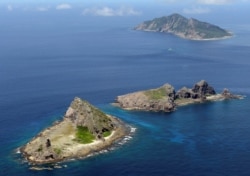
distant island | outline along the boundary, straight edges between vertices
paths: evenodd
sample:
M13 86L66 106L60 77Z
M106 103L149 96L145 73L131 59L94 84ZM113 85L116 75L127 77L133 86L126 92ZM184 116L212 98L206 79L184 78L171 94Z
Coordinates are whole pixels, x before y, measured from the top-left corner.
M101 111L86 101L76 97L71 104L66 113L62 121L56 123L43 131L35 137L33 139L20 149L21 152L24 156L30 163L37 164L54 163L59 161L66 160L72 158L84 157L88 155L92 154L112 145L115 141L120 139L124 137L128 132L128 128L123 122L116 118L106 114Z
M223 39L228 38L232 36L232 33L229 32L224 29L223 29L218 26L204 22L202 22L196 19L190 18L192 19L188 19L179 14L176 14L176 13L169 16L165 16L144 22L133 28L136 30L139 30L157 32L162 32L171 33L182 38L193 40L210 40Z
M123 95L117 97L113 105L120 107L127 110L155 111L156 112L162 111L163 112L171 112L176 110L178 106L180 106L197 103L202 103L210 101L224 100L229 99L239 99L243 96L233 94L227 89L225 89L219 94L216 93L213 87L208 84L205 80L201 80L194 85L193 88L189 88L185 87L182 88L176 92L173 86L169 84L166 84L158 88L131 93Z

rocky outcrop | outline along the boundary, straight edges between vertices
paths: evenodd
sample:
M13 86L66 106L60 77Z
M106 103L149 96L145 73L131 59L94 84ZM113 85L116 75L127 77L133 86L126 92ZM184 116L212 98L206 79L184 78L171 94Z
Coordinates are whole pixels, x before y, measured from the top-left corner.
M232 94L229 90L225 88L221 94L224 99L237 99L241 98L241 96Z
M21 151L25 158L31 163L39 164L56 162L70 158L83 157L100 150L111 145L115 141L125 136L127 132L125 124L118 119L104 113L87 102L79 98L75 98L68 109L62 121L56 123L50 127L44 130L35 137L29 142L25 146L21 147ZM90 140L90 142L86 143L82 142L82 138ZM79 131L79 129L84 131Z
M232 94L226 89L220 94L216 94L214 88L208 84L205 80L201 80L194 85L193 88L189 88L185 87L182 88L176 92L173 86L169 84L166 84L159 88L142 91L137 92L119 96L116 99L114 105L118 106L124 109L133 110L154 111L158 112L159 111L170 112L175 110L179 106L195 103L200 103L208 101L213 101L227 99L238 99L242 97L242 96Z
M205 22L202 22L196 19L190 18L192 19L188 19L178 14L173 14L171 15L153 19L153 20L146 21L140 24L133 29L138 30L149 31L158 32L162 32L171 33L180 37L183 38L194 40L206 40L227 38L232 36L232 34L225 30L215 25L210 24Z
M213 87L209 86L207 82L205 80L201 80L201 81L195 84L192 89L187 89L189 88L184 87L179 90L176 95L176 98L183 99L189 98L196 99L206 99L206 97L211 95L215 95L216 93Z

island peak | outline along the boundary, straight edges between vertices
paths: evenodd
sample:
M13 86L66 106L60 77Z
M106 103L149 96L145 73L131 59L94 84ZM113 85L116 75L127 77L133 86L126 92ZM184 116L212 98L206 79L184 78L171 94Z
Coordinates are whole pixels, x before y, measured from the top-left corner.
M133 29L138 30L157 32L162 32L171 33L182 38L193 40L207 40L222 39L227 38L232 36L232 34L224 29L223 29L218 26L205 22L203 22L193 18L188 19L181 15L177 13L175 13L168 16L165 16L151 20L146 21L140 24Z
M126 125L118 119L112 116L106 114L92 105L86 101L76 97L72 102L70 106L66 112L64 117L62 121L56 123L50 127L44 130L40 133L24 146L20 150L26 159L31 163L37 164L52 163L72 158L83 157L103 149L110 146L115 141L125 136L128 131Z

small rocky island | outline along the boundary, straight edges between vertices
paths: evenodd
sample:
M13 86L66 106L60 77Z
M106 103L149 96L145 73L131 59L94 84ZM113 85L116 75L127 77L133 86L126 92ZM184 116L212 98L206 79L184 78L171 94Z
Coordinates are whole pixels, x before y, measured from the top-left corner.
M229 99L239 99L243 96L233 94L227 89L225 89L219 94L216 93L213 87L208 84L205 80L201 80L194 85L193 88L189 88L185 87L182 88L176 92L173 86L169 84L166 84L158 88L142 91L131 93L124 95L118 96L113 104L113 105L118 106L124 109L131 110L153 111L157 112L161 111L164 112L168 112L175 111L178 106L180 106L197 103L203 103L209 101L213 101Z
M138 30L157 32L162 32L171 33L182 38L193 40L208 40L223 39L228 38L232 36L232 33L228 32L227 30L223 29L218 26L204 22L202 22L196 19L190 18L192 19L188 19L179 14L173 14L169 16L165 16L158 18L156 18L152 20L146 21L140 24L133 29Z
M56 123L52 126L46 129L39 134L19 150L30 163L36 164L53 163L71 158L84 157L88 155L101 150L113 144L116 140L120 139L126 135L128 131L127 126L123 122L116 118L106 114L101 111L90 104L88 102L76 97L71 104L66 113L62 121Z

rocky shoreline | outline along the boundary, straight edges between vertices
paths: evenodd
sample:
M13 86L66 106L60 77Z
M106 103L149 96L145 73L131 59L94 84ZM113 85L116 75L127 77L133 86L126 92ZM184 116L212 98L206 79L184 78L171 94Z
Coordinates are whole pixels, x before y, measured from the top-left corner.
M167 33L172 34L178 36L180 38L188 40L199 41L209 41L224 40L229 39L233 37L234 37L234 36L233 32L229 31L226 31L230 34L232 35L220 37L205 38L201 38L196 36L188 37L181 33L177 33L169 32ZM139 29L135 28L134 30L147 32L153 32L157 33L160 31L156 30L144 29Z
M36 136L29 142L25 145L20 148L20 151L26 160L33 165L37 165L49 163L55 163L71 159L79 158L83 158L112 146L114 144L118 141L121 140L130 133L129 127L123 122L117 118L103 113L88 103L84 101L79 98L75 98L71 105L68 109L62 121L58 122L44 130ZM82 143L76 140L77 127L81 125L87 127L90 131L93 130L95 131L91 132L95 138L92 142L88 143ZM102 135L109 130L110 134L107 136Z
M205 80L201 80L194 85L193 88L189 88L185 87L182 88L176 92L173 86L169 84L165 84L158 88L131 93L119 96L115 99L114 106L117 106L123 109L129 110L152 111L158 112L160 111L167 112L171 112L176 110L180 106L197 103L202 103L210 101L214 101L234 99L240 99L244 97L240 95L235 95L231 93L228 89L224 89L221 93L216 93L214 88L208 84Z

